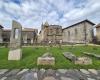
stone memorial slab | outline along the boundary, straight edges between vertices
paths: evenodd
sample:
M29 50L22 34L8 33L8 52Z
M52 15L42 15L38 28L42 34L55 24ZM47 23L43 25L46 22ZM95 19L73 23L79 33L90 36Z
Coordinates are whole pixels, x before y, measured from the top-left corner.
M11 50L9 51L8 60L20 60L22 56L22 54L20 53L22 53L21 49L17 49L15 50Z
M37 65L54 65L55 63L55 58L50 54L52 53L45 53L43 56L38 58L37 61Z
M77 57L73 54L70 52L66 52L62 54L65 56L63 57L65 57L76 64L81 64L85 65L92 64L92 59L88 57Z
M96 57L94 58L100 59L100 55L98 54L91 53L85 52L83 53L89 56Z
M65 52L63 53L64 57L65 57L70 60L74 62L77 58L75 55L70 52Z
M21 24L13 20L12 25L12 29L10 39L10 50L8 56L8 60L20 60L22 56L21 46L21 42L22 36L21 38L22 32L22 28Z
M86 65L92 64L92 59L91 59L87 57L78 57L76 61L75 60L75 64L79 64Z

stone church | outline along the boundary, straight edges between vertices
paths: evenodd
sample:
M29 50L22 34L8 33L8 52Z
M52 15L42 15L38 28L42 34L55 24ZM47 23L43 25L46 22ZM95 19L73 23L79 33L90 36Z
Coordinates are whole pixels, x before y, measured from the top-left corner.
M43 24L41 25L41 29L38 36L38 29L27 28L23 28L22 31L22 43L26 44L29 43L27 44L38 43L60 43L62 41L64 43L87 43L85 42L90 43L93 41L94 36L93 31L93 27L95 24L92 22L88 20L84 20L82 21L81 21L70 26L68 26L62 29L62 26L58 25L50 25L47 21ZM0 25L0 43L9 43L10 39L11 30L9 29L4 29L3 26ZM100 23L97 27L96 25L96 34L98 41L100 41Z
M41 25L41 30L39 34L39 42L49 43L50 42L55 43L59 43L60 40L62 40L62 26L58 25L49 25L47 21L45 23Z
M92 22L88 20L83 20L83 21L76 23L63 29L63 42L64 42L68 43L66 42L70 43L68 42L73 43L79 43L92 42L93 38L93 26L96 25Z

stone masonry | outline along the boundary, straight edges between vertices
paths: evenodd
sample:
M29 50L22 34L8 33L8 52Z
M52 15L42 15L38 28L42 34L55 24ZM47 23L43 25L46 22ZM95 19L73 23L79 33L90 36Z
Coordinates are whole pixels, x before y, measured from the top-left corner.
M21 40L22 36L21 38L22 33L21 35L22 29L22 28L21 24L15 21L13 21L12 24L12 28L10 40L10 50L8 56L8 60L20 60L22 55L21 46Z
M39 69L11 69L13 70L5 69L0 69L0 80L100 80L100 70L90 69L86 70L88 69L82 69L76 70L78 69L56 69L58 70L46 69L48 70L43 69L37 70Z

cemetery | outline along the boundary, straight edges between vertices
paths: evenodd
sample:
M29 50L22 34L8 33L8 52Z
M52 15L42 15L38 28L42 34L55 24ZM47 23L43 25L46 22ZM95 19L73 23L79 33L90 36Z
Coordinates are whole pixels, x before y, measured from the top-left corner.
M74 54L74 55L78 57L83 56L85 56L85 54L81 52L88 52L98 54L100 52L100 48L99 46L95 46L96 47L96 51L93 47L93 46L76 46L72 48L71 46L62 46L62 49L59 49L59 47L49 47L49 53L52 53L52 55L55 59L55 64L53 65L37 65L37 59L42 56L44 55L43 59L44 57L45 59L45 55L44 54L48 52L46 49L47 47L22 47L22 56L20 60L8 60L8 56L9 48L0 48L0 68L6 68L10 69L19 68L19 69L26 68L42 68L49 69L47 68L57 69L61 68L68 69L70 68L71 69L75 68L76 69L84 68L87 69L91 68L98 69L100 68L100 60L90 56L88 56L91 60L92 58L92 64L87 65L83 65L75 64L68 59L66 59L63 55L64 52L70 52Z
M100 0L0 0L0 14L1 12L0 19L0 80L100 80Z
M13 20L12 24L12 28L11 33L9 46L7 47L0 47L0 68L5 68L12 69L17 68L21 69L26 68L42 68L49 69L47 68L58 69L65 69L69 68L71 69L75 68L76 69L85 68L87 69L92 68L99 69L100 67L100 54L99 56L100 50L100 46L83 45L77 45L73 44L67 45L62 45L62 41L58 45L53 45L53 43L51 47L51 43L50 41L49 45L39 46L40 45L35 46L37 45L26 46L22 46L22 28L21 24ZM86 53L89 52L91 53ZM95 57L90 57L93 56ZM93 47L95 46L95 48ZM93 54L94 53L96 54ZM87 55L89 56L86 56Z

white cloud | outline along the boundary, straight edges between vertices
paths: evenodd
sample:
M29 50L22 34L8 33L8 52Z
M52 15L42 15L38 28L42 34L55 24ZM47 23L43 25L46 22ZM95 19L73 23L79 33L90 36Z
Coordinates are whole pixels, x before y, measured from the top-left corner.
M11 1L13 0L8 0L8 2L5 2L5 0L0 0L0 23L6 27L7 28L11 28L11 20L14 19L20 22L23 26L24 27L29 27L38 28L38 30L41 26L41 23L47 20L50 24L58 24L64 26L66 26L75 22L81 20L88 18L97 23L100 21L100 0L80 0L80 3L79 1L78 3L79 0L21 0L20 4L13 2Z

